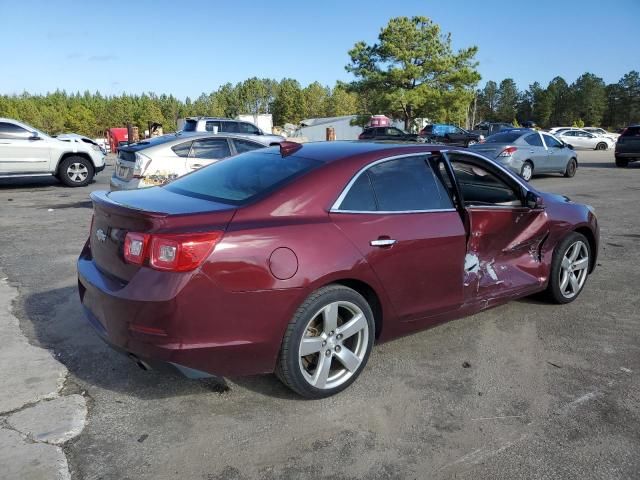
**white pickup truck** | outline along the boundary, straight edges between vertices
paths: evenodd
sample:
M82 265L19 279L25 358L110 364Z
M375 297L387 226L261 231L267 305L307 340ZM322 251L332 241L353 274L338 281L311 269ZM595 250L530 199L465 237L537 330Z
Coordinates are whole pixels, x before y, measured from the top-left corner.
M102 171L105 167L105 156L99 146L81 142L71 142L56 139L26 124L12 119L0 118L0 178L42 176L53 175L66 185L73 187L85 186L90 183L96 173Z

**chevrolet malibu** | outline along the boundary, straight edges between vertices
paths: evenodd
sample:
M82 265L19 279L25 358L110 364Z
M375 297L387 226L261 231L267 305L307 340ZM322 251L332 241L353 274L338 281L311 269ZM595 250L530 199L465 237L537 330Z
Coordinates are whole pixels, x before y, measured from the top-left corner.
M563 304L576 300L596 264L600 231L592 208L562 196L540 192L497 163L473 152L423 144L379 144L360 141L281 145L238 155L193 172L167 185L137 191L93 192L94 213L90 235L78 261L79 295L88 319L102 339L143 367L175 368L189 377L250 375L274 372L288 387L304 397L319 398L337 393L354 382L367 363L374 342L381 342L489 308L517 298L543 292L553 302Z

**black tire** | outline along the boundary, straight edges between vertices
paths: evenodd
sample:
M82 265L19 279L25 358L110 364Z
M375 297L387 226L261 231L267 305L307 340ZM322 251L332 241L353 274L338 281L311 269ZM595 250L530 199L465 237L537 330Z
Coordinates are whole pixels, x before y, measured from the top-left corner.
M551 265L549 281L546 292L547 298L554 303L561 304L569 303L575 300L583 290L590 271L590 264L587 268L587 272L584 280L578 291L570 297L564 294L561 288L561 274L563 260L569 249L579 241L585 245L588 253L588 262L592 262L592 254L590 244L584 235L576 232L572 232L559 242L554 251Z
M61 182L70 187L80 187L88 185L93 179L95 172L92 162L84 157L80 156L69 156L60 163L57 176Z
M533 176L534 170L534 169L533 165L531 161L527 160L523 164L521 168L520 175L526 182L530 181ZM529 170L526 169L529 168Z
M467 147L471 147L469 146L474 145L478 143L478 141L476 140L470 139L472 140L468 140L465 146Z
M572 158L568 163L565 170L564 175L565 177L570 178L575 176L578 166L576 159Z
M615 163L616 167L624 168L628 167L629 161L629 160L624 158L616 157L615 159Z
M605 142L601 142L597 144L595 149L598 150L607 150L608 146Z
M374 342L375 332L373 313L367 301L357 292L343 285L333 284L321 288L310 295L296 311L288 326L283 339L275 373L280 380L289 388L303 397L314 399L329 397L345 389L355 381L366 365ZM348 302L358 307L364 315L368 331L366 345L361 346L363 357L357 368L344 382L333 388L317 388L308 381L302 371L299 350L302 339L307 330L308 325L318 316L323 308L335 302ZM328 348L323 345L322 350L319 354L318 362L323 356L324 348ZM335 364L340 367L340 363Z

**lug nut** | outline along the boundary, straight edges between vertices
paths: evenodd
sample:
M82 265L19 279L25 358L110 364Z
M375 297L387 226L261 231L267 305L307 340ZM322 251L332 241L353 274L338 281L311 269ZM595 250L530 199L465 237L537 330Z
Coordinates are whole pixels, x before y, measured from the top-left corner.
M335 331L330 331L329 335L332 336L333 336L334 332Z
M341 350L341 348L339 345L335 347L335 351L338 352L342 351Z
M326 350L326 351L325 355L328 356L332 355L331 354L331 350Z
M343 338L343 335L341 334L339 334L335 337L339 340Z
M322 343L323 348L325 345L326 347L326 343L328 342L324 341Z

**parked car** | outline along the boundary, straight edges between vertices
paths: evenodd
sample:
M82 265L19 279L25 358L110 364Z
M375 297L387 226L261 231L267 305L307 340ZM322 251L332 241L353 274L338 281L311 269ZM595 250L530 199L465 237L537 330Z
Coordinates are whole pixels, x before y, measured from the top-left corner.
M134 189L162 185L197 169L233 155L260 148L264 148L267 144L259 142L264 138L256 136L252 141L244 136L229 134L197 133L195 134L171 134L148 139L126 146L119 147L118 156L110 184L112 190Z
M547 133L554 135L555 135L560 132L563 131L574 129L576 127L568 127L564 126L566 127L555 127L548 130Z
M621 134L617 133L609 132L602 128L594 127L584 127L582 130L586 131L597 136L607 137L614 141L615 143L620 135Z
M614 147L615 143L614 141L606 137L600 137L580 129L569 129L554 133L556 137L566 143L571 145L575 148L581 148L599 150L606 150Z
M521 127L526 128L534 129L538 126L537 125L535 122L531 121L524 121L521 123Z
M244 121L225 118L211 117L190 117L185 120L185 124L182 131L185 132L204 132L231 133L246 136L258 136L262 137L261 143L265 143L271 145L276 145L285 140L285 137L279 135L265 134L262 130L252 123Z
M53 175L66 185L73 187L85 186L91 182L95 174L105 169L104 155L99 147L82 142L69 142L54 138L40 131L29 125L12 119L0 118L0 178L17 177L49 176Z
M423 141L417 134L408 133L398 128L390 126L383 126L381 127L366 127L358 138L359 140L380 141L414 142Z
M90 236L77 261L79 296L90 324L103 339L144 368L170 366L191 377L252 375L273 372L296 393L313 398L327 397L348 387L364 369L374 342L381 342L538 292L545 292L550 300L563 304L576 300L597 263L599 228L593 209L556 194L540 192L498 164L477 153L433 145L356 142L324 142L301 144L286 142L277 147L254 150L205 167L164 186L136 191L92 192L94 212Z
M504 130L509 130L515 128L511 123L489 122L481 122L475 126L472 132L482 136L487 137L494 134Z
M631 125L624 130L619 137L615 146L615 162L617 167L627 167L630 162L636 161L640 161L640 125Z
M432 124L426 126L420 131L419 135L424 138L427 143L439 143L460 146L469 146L484 141L484 135L467 131L457 126L446 124Z
M575 151L552 136L530 129L513 129L508 131L504 131L488 137L483 144L476 144L470 147L472 151L481 153L501 164L527 181L531 179L534 174L559 173L563 174L567 177L574 177L578 167L577 155Z
M85 143L91 145L95 149L99 149L105 156L107 153L106 149L95 140L88 137L77 134L71 133L66 134L62 134L55 136L56 139L69 142L80 142Z

